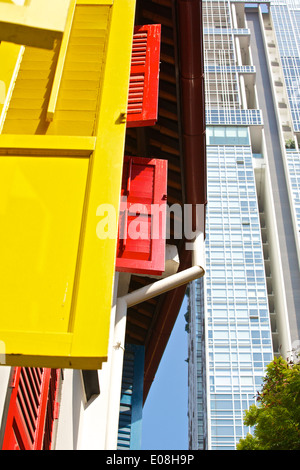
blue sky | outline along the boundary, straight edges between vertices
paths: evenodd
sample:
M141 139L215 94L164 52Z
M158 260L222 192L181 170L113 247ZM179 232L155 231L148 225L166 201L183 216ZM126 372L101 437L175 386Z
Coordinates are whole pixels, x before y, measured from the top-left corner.
M188 450L188 420L187 416L188 404L188 365L186 361L188 354L188 348L187 344L188 336L185 330L185 322L184 315L187 309L186 297L185 298L167 346L145 404L143 410L142 431L142 450Z

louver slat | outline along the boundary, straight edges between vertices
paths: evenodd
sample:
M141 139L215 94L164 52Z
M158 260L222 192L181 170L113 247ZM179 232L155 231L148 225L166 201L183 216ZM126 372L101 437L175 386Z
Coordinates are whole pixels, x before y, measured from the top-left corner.
M141 429L142 417L143 395L144 361L144 346L140 346L126 343L125 347L121 395L117 450L140 450L141 446Z
M131 66L128 101L127 116L127 127L134 127L151 126L155 124L157 120L158 110L158 94L159 72L160 49L161 25L146 25L135 27L133 38Z
M91 5L77 5L76 8L58 96L55 113L50 123L46 119L48 107L60 49L60 42L56 41L52 50L39 49L32 47L26 47L23 56L3 128L3 134L41 134L69 136L77 135L90 136L95 134L95 129L103 76L103 72L106 56L109 16L110 6L96 5L91 9Z

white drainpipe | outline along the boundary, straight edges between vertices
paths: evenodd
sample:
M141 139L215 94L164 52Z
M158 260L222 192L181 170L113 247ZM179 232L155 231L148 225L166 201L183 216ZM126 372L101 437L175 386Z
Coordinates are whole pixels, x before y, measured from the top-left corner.
M118 298L117 301L115 323L111 364L108 408L107 421L106 444L106 450L117 450L117 441L119 417L119 408L121 393L123 362L125 346L125 338L127 311L128 308L140 303L204 276L205 272L204 263L204 234L200 232L193 244L192 262L193 266L181 272L172 275Z

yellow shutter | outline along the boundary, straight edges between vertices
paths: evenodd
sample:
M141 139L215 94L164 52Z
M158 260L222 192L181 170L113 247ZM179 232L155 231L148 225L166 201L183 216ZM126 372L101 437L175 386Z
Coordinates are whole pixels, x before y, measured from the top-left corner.
M76 5L59 83L56 105L51 112L51 121L47 121L49 101L57 77L63 46L57 41L53 50L25 47L10 101L7 106L0 143L0 260L0 341L5 342L6 364L45 367L100 368L107 355L117 238L101 240L97 236L97 209L102 203L113 205L118 219L126 122L122 117L126 114L135 5L135 0L109 0L87 2L79 0Z
M110 6L78 5L76 8L68 50L54 118L47 131L48 134L71 135L94 135L99 94L101 89L107 44Z
M46 122L47 109L57 63L61 41L56 41L52 50L41 49L26 47L16 82L14 91L2 133L19 134L81 135L94 135L99 94L103 77L103 70L107 46L110 6L90 5L77 5L75 12L60 88L54 119L50 124Z
M0 41L6 41L21 45L38 47L51 48L54 40L61 37L65 29L65 25L69 7L71 0L23 0L16 2L12 0L0 0Z
M5 134L45 134L46 128L46 121L47 103L49 99L59 50L60 42L56 41L55 46L53 50L25 47L18 74L2 131Z

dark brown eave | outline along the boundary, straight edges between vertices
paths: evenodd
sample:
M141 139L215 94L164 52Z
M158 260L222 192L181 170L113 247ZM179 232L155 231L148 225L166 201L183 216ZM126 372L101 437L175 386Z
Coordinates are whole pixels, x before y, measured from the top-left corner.
M205 131L204 86L202 28L202 0L137 0L137 24L158 23L162 24L161 67L160 78L159 117L157 125L152 128L139 129L129 132L126 141L128 151L136 155L167 159L169 163L168 192L168 204L206 204L206 154ZM145 345L144 399L146 399L182 304L187 286L183 286L128 310L127 329L127 341ZM180 259L180 271L191 266L191 252L185 250L185 240L172 240L171 243L176 244ZM154 280L132 276L129 290L134 290Z
M190 204L206 204L207 200L205 122L204 71L203 64L202 17L202 1L196 0L177 0L176 5L176 27L179 67L179 75L182 141L182 147L185 188L185 203ZM173 290L166 294L160 309L162 313L158 317L146 350L144 388L144 399L146 397L175 323L185 292L185 286ZM183 245L180 254L180 270L188 268L191 264L190 252L185 251Z

